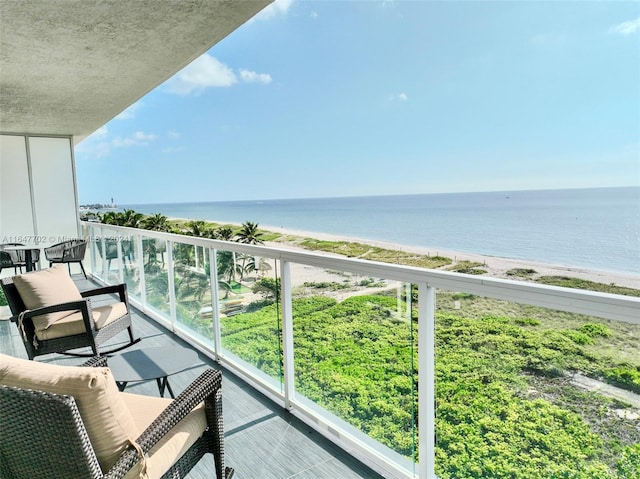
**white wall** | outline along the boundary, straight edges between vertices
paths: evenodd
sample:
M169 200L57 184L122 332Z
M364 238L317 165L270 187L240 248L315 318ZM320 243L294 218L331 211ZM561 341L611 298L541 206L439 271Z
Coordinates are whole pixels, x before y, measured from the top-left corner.
M76 184L71 138L10 135L2 134L0 138L0 243L9 242L17 242L44 247L79 235L78 222Z

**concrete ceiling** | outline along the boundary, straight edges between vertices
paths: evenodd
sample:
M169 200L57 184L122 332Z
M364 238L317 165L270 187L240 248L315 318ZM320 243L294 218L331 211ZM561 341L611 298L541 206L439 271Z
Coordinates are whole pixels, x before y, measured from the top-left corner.
M274 0L0 0L0 133L71 135L79 139L95 131L151 90L169 78L256 14Z

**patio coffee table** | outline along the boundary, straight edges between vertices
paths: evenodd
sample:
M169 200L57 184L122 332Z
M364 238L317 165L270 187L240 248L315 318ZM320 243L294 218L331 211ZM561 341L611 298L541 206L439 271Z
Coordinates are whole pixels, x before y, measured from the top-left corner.
M160 395L164 397L165 388L169 391L171 397L176 398L168 382L168 376L184 371L200 362L197 353L192 350L175 346L169 347L157 347L138 349L112 355L108 357L108 365L115 379L120 391L124 391L129 382L156 380Z

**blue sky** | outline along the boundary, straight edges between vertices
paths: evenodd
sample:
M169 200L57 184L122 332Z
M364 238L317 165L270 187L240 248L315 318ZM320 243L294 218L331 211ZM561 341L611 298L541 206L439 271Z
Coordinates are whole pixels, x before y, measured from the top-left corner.
M605 1L283 1L279 0L78 145L75 152L80 203L115 202L121 204L295 198L640 185L640 3Z

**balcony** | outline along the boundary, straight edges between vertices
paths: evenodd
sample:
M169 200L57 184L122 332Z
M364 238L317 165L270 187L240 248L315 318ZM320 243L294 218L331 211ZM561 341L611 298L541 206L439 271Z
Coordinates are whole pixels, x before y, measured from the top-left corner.
M299 420L250 387L245 382L215 362L205 354L199 354L199 361L188 370L170 378L170 384L175 394L179 393L207 367L223 370L223 408L226 439L225 446L225 457L228 465L234 467L238 478L254 478L323 477L356 479L361 478L376 478L380 476L306 426ZM176 345L190 348L190 344L139 311L134 309L132 318L135 334L143 339L136 347L164 347ZM27 358L16 326L8 321L0 321L0 351L11 356ZM208 454L189 475L195 479L210 479L214 459ZM155 381L127 385L127 392L157 396L158 390ZM58 364L77 365L83 363L83 359L53 354L37 360ZM79 274L73 276L80 290L95 288L97 284ZM124 342L126 336L115 338ZM109 344L120 345L116 340Z
M477 402L494 398L495 374L513 379L521 410L505 411L506 416L480 418L484 433L509 455L510 437L496 435L495 424L529 421L531 411L542 414L545 392L509 372L508 354L498 348L498 342L531 349L529 362L521 368L536 377L558 377L565 360L554 339L557 331L535 336L529 333L549 315L569 325L577 317L581 324L620 325L632 342L627 358L633 362L640 332L640 300L636 298L482 277L275 248L248 245L83 222L84 235L92 240L85 264L97 283L127 283L132 304L138 309L134 326L145 339L136 347L161 346L176 342L198 350L201 361L193 369L172 379L173 390L179 390L207 364L224 370L225 424L228 463L243 477L435 478L444 449L452 457L465 457L465 443L446 443L454 434L436 427L438 416L458 419ZM449 387L445 376L457 374L456 368L471 371L475 388L445 391L462 405L452 411L452 402L436 403L436 389ZM541 449L582 440L576 417L567 413L568 434L552 430L557 424L547 423L550 446L536 445ZM9 334L3 330L2 352L25 356L14 326ZM456 362L444 366L435 349L449 343L461 351ZM513 336L490 337L512 315L521 319L509 326ZM157 394L154 383L131 386L133 392ZM571 347L585 338L573 332L558 340ZM620 409L632 419L640 407L631 393L629 407ZM615 334L606 347L625 349ZM495 369L481 361L504 362L505 368ZM584 354L585 364L598 355L591 349ZM462 321L473 322L479 329L474 330L462 328ZM447 477L469 477L469 469ZM468 431L469 441L478 439L477 431ZM582 453L586 459L592 445L584 445ZM490 477L485 470L479 470L477 477ZM63 363L73 360L52 358Z

